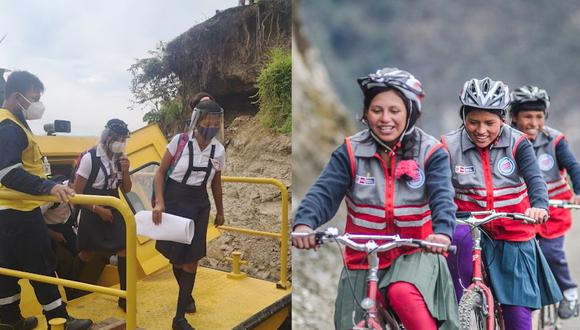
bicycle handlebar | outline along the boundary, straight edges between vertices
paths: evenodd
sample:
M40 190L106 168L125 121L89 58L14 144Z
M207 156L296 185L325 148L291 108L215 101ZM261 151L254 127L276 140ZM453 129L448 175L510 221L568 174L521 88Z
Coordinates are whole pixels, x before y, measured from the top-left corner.
M358 251L369 251L384 252L399 247L403 246L420 247L418 248L435 247L443 248L448 252L456 252L457 247L452 245L448 246L443 244L430 242L424 240L411 238L402 238L398 235L387 236L379 235L347 234L339 235L337 228L329 228L324 231L318 231L310 233L292 233L292 237L302 237L314 235L315 237L316 244L322 244L326 241L330 240L334 240L341 244ZM358 243L352 240L355 239L367 240L367 243ZM383 244L377 245L374 240L389 241Z
M462 211L456 212L457 222L474 226L480 226L487 223L500 218L509 218L513 220L522 220L532 224L536 224L537 223L535 219L526 216L520 213L502 212L496 212L493 210L489 211L475 211L471 212L467 211ZM477 218L475 217L480 215L488 215L482 218Z
M569 209L580 209L580 205L572 203L566 200L549 200L549 206L560 208Z

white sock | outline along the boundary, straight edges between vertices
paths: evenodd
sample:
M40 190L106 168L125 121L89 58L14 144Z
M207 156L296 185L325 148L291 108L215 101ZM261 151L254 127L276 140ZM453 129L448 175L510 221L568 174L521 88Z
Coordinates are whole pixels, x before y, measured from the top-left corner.
M577 288L569 288L571 289L564 290L563 294L566 300L571 301L578 300L578 292Z

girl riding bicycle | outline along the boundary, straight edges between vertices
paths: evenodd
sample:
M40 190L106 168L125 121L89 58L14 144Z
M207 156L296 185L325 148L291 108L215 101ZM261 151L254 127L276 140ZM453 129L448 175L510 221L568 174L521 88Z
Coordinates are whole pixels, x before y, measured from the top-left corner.
M460 114L463 124L461 128L443 136L442 141L449 152L456 203L459 211L472 211L491 210L521 213L541 223L547 220L548 201L547 190L536 161L532 147L525 135L504 123L509 97L508 87L503 82L486 79L472 79L465 82L460 98L461 104ZM496 300L501 304L506 329L531 329L531 310L561 300L561 294L545 259L534 238L536 233L535 226L507 219L501 219L482 226L490 237L482 236L482 247L487 271ZM468 226L458 225L453 237L453 243L458 245L460 258L450 253L448 260L458 298L462 293L462 289L470 283L472 270L471 255L471 237Z
M294 232L309 233L335 216L343 197L348 209L345 232L352 234L398 235L408 238L418 238L449 245L455 224L454 219L456 208L454 204L447 153L439 142L414 125L421 114L421 100L424 95L420 82L408 72L393 68L385 68L357 80L364 95L363 121L369 128L349 137L333 154L331 159L300 205L295 215ZM401 248L379 254L379 287L385 291L389 305L407 329L457 329L457 307L449 272L443 256L443 248L430 248L432 254L422 253L418 248ZM353 294L359 302L364 295L368 265L365 253L346 248L345 253L346 266L341 275L335 307L335 325L337 329L353 328L353 309L356 313L355 319L361 319L362 311L355 303ZM314 237L293 237L295 247L306 249L316 248ZM355 292L350 291L353 282Z
M580 165L571 151L568 143L564 135L558 131L544 125L550 103L549 96L545 90L534 86L525 85L515 90L511 93L510 112L512 126L525 133L533 145L540 169L548 187L549 198L559 200L570 200L576 204L580 204ZM578 297L577 286L571 277L563 247L565 234L572 227L572 215L570 209L550 207L550 220L544 224L538 227L538 241L558 284L564 296L558 307L558 314L563 320L578 315ZM568 173L573 182L574 192L569 187L566 177Z

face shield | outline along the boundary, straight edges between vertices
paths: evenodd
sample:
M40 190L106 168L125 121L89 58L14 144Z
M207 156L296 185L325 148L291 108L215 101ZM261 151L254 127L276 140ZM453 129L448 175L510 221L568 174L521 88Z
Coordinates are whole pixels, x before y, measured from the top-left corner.
M209 142L215 137L220 143L224 144L224 126L223 109L218 106L217 108L206 109L197 107L193 110L191 119L190 130L193 131L195 137L200 137Z

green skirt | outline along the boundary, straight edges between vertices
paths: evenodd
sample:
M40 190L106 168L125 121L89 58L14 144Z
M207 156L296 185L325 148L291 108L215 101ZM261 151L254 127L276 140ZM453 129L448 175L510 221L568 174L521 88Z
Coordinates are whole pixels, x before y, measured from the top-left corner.
M459 329L458 322L457 305L451 277L444 257L440 255L419 252L398 257L391 266L378 272L380 292L385 296L385 289L393 282L405 282L413 284L423 296L427 307L433 317L438 321L439 329ZM350 270L343 268L339 281L337 298L335 304L335 314L334 319L336 329L351 329L356 322L360 321L363 315L362 309L354 302L353 295L359 301L363 299L366 293L366 283L367 271L361 270Z

